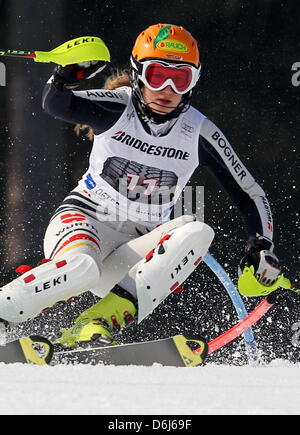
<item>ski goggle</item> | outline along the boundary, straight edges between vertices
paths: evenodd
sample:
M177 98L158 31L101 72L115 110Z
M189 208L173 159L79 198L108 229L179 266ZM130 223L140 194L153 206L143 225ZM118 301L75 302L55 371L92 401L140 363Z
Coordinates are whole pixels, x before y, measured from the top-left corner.
M141 67L139 73L139 78L150 90L159 91L170 85L174 91L179 94L184 94L191 90L196 84L200 75L200 69L188 64L170 64L159 61L149 60L151 61L145 61L140 63Z

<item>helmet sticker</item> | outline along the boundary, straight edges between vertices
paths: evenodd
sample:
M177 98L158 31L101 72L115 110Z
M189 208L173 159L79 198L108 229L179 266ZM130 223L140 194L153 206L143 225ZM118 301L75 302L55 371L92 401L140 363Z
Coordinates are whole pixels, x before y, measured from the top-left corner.
M178 55L176 55L166 54L166 57L170 58L170 59L179 61L183 60L183 57Z
M164 50L176 52L187 52L189 51L187 45L179 41L173 39L169 39L169 40L165 42L163 41L157 43L156 47L162 50Z
M157 44L166 39L170 36L170 30L171 26L168 26L161 29L160 30L154 41L154 46L155 50L157 48Z

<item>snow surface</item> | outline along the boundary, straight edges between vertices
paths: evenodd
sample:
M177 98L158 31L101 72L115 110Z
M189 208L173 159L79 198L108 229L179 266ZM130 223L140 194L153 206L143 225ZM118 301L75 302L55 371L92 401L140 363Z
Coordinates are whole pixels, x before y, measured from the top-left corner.
M178 368L155 365L148 367L129 366L125 367L103 366L69 366L43 367L20 364L0 364L0 415L7 415L133 415L155 415L256 414L271 415L278 414L300 414L300 367L281 360L264 367L210 365L194 368Z

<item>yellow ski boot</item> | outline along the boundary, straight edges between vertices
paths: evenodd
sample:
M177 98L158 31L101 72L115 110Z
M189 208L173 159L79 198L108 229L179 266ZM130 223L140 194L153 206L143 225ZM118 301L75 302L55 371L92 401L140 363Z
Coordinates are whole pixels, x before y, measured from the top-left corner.
M115 287L110 293L90 308L85 311L76 319L75 323L70 329L61 331L63 335L53 343L58 344L68 348L76 348L78 343L96 342L105 345L114 345L118 343L113 340L113 333L117 332L123 327L132 322L137 313L137 305L132 295L120 287Z

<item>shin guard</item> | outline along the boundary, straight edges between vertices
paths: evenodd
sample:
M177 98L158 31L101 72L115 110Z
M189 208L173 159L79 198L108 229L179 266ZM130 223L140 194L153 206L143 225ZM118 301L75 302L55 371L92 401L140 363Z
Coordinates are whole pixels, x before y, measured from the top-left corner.
M81 253L75 255L65 255L64 257L54 260L30 270L8 284L0 288L0 318L4 319L10 322L17 323L32 319L34 317L42 311L53 306L57 301L63 301L87 291L96 286L99 281L100 277L99 267L93 257L87 254Z
M200 222L191 222L170 232L163 237L155 248L142 260L136 265L136 285L139 309L138 322L140 322L154 310L167 296L175 291L189 276L197 267L207 252L211 244L214 237L214 232L210 226Z

